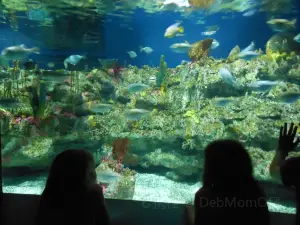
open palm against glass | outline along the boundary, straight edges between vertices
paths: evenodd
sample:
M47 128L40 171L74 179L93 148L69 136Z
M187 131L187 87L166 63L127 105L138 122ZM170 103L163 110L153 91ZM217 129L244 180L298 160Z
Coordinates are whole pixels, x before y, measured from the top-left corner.
M290 123L289 130L286 122L280 129L280 133L278 146L278 150L287 155L290 152L296 148L296 147L300 142L300 137L296 137L298 127L293 125L295 124L294 123Z

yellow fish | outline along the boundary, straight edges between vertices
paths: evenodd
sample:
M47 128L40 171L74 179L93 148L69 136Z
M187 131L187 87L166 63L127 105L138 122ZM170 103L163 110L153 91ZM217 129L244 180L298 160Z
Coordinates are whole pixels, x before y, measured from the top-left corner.
M168 27L165 32L164 37L167 38L172 38L176 36L182 36L185 34L181 34L185 31L184 30L183 26L181 26L181 22L178 22Z

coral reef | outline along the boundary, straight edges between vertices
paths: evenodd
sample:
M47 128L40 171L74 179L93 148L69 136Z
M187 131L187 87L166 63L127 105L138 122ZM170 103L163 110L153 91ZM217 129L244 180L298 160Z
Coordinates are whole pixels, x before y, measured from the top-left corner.
M5 160L3 164L6 168L22 165L41 167L47 167L55 155L67 148L82 148L89 149L95 157L100 169L105 169L120 174L120 181L107 187L107 197L133 199L132 189L135 184L135 172L141 170L153 171L176 181L199 178L203 170L203 151L206 145L213 140L225 138L238 139L245 145L251 156L255 169L255 177L264 180L269 179L267 168L276 148L279 128L284 122L300 121L300 103L298 99L293 105L277 101L277 97L289 91L300 92L299 81L299 55L292 52L281 57L276 56L274 61L267 54L250 61L241 59L223 60L202 57L196 62L184 62L175 68L168 68L162 55L159 68L128 66L122 73L122 79L116 83L113 76L99 68L86 72L71 73L70 76L77 76L79 80L74 91L68 81L47 87L47 92L51 93L52 100L46 101L43 115L37 125L30 118L34 114L29 99L18 96L24 84L20 84L19 89L13 82L12 97L17 96L23 103L22 107L1 109L2 128L9 134L3 141ZM277 85L265 92L257 92L247 88L248 84L259 80L280 80ZM219 73L219 68L227 67L236 78L236 82L242 88L236 89L225 83ZM126 111L133 108L148 109L149 115L137 121L131 121L126 118ZM89 106L100 102L114 106L109 112L97 113L90 110ZM133 83L149 84L149 88L134 94L129 93L126 87ZM35 79L29 74L25 79L28 86ZM161 88L150 85L153 76ZM19 142L25 139L28 143L21 147ZM2 85L0 91L5 92ZM16 138L15 134L21 136Z
M203 57L207 57L211 46L213 41L213 39L207 38L209 39L202 40L193 44L191 49L189 49L188 54L189 58L194 62L196 61L200 61Z
M209 8L214 2L214 0L190 0L188 1L191 6L199 8Z

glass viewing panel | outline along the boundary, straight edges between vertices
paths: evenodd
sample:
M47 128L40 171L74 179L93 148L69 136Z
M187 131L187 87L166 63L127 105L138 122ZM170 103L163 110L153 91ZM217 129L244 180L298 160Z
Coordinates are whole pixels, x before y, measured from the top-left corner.
M281 188L270 179L268 168L276 149L280 126L285 122L300 122L300 67L299 4L289 0L284 1L266 0L259 1L233 0L146 0L110 1L104 0L52 1L16 0L2 2L0 6L0 45L1 49L0 64L0 117L1 121L4 192L16 193L40 194L44 187L49 165L57 154L69 148L88 149L94 156L97 163L97 180L102 183L105 197L110 198L171 203L192 203L194 194L201 185L203 166L203 152L206 145L214 140L227 138L239 140L245 145L253 161L255 177L262 183L269 197L270 211L296 213L288 188Z

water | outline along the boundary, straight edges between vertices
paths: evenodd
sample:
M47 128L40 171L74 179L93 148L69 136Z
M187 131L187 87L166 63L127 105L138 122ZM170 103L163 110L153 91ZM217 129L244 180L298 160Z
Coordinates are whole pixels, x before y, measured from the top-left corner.
M291 20L295 18L300 20L296 1L280 5L267 1L261 7L258 2L217 1L208 9L171 8L175 5L164 6L164 11L160 3L146 5L138 1L118 2L111 3L96 1L77 3L71 1L53 5L45 5L32 1L27 6L17 5L2 5L0 47L4 49L11 46L26 45L23 49L24 56L16 63L3 53L0 62L1 69L0 104L3 139L4 192L38 194L44 189L47 169L55 155L68 148L85 148L92 152L97 162L98 182L105 173L110 175L105 187L105 197L121 199L175 203L192 203L194 194L201 185L201 177L203 170L203 150L210 141L225 138L238 139L245 145L252 158L255 176L263 185L269 197L270 211L294 213L293 192L272 182L267 170L275 151L280 127L284 122L300 121L300 99L299 44L292 39L299 31L299 22L292 28L286 28L289 32L278 32L266 23L272 16ZM185 31L172 38L164 37L167 28L180 20ZM208 38L218 41L219 45L197 52L194 44ZM25 52L34 47L39 48L39 54ZM240 50L228 57L229 53L238 44ZM202 48L213 41L207 40L198 44ZM240 52L248 46L252 53ZM215 33L205 37L202 32ZM18 6L15 13L8 10ZM136 53L129 55L130 50Z

